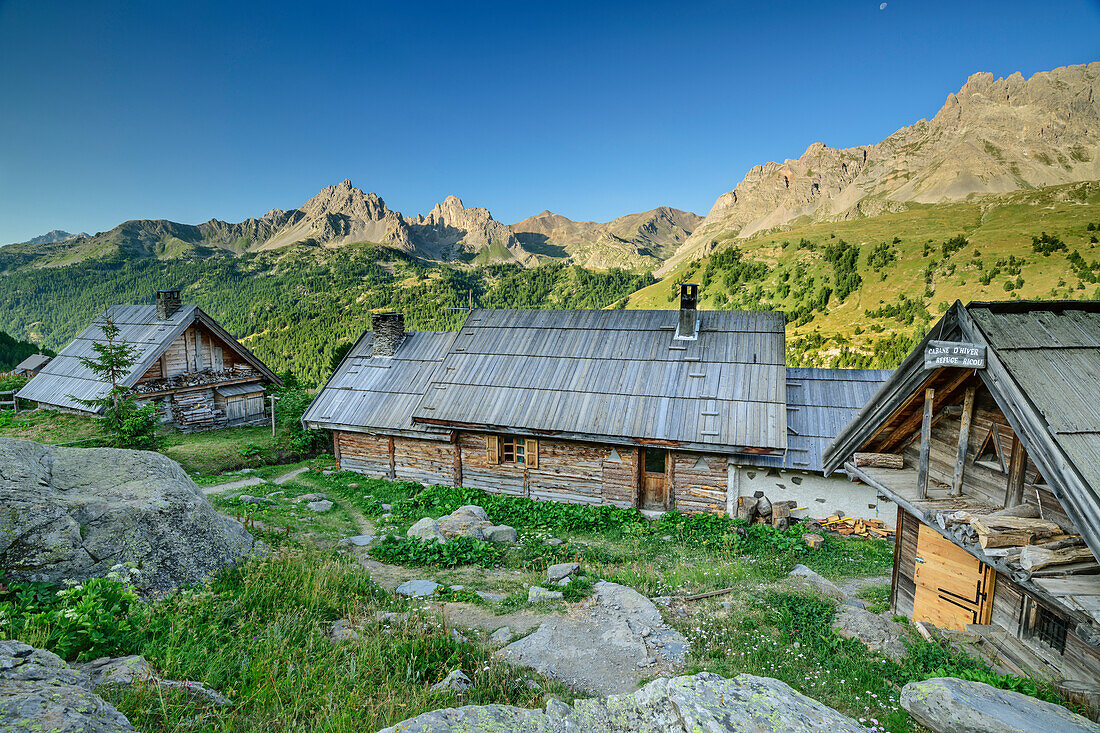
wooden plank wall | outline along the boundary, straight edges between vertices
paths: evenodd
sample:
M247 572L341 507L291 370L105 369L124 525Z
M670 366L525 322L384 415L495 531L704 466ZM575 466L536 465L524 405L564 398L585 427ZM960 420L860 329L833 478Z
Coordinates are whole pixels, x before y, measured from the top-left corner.
M602 503L628 508L636 505L637 497L637 479L641 449L620 447L607 450L602 462ZM617 461L613 457L613 452L618 456Z
M231 349L206 330L192 325L169 345L161 360L164 365L163 377L171 377L181 374L195 372L200 364L203 370L223 371L231 369L236 364L245 365L235 355ZM161 377L160 364L156 364L142 379ZM155 369L157 373L156 377L150 376Z
M973 463L974 459L995 423L1006 460L1011 453L1014 432L986 388L982 386L977 390L963 477L963 493L980 498L996 506L1004 505L1008 479L1008 475ZM931 485L951 484L954 472L961 415L945 415L933 426L929 458L929 477ZM1042 516L1061 525L1069 532L1076 533L1075 528L1056 497L1045 484L1036 482L1039 478L1036 466L1029 460L1025 482L1024 502L1041 508ZM908 465L916 466L919 456L919 433L903 452ZM954 402L961 405L963 397L961 391Z
M439 484L449 486L453 484L453 475L456 447L453 443L394 436L394 463L396 479L418 482L427 486Z
M384 436L376 436L339 431L335 435L340 456L339 463L341 469L353 471L377 478L389 478L389 439Z
M897 557L896 580L894 592L894 605L896 614L912 617L915 595L915 571L917 551L917 542L920 523L916 518L905 512L900 512L896 538L900 545Z
M703 512L724 514L726 510L728 475L727 460L725 456L720 456L692 453L671 452L668 457L673 463L672 507L682 512L693 513Z

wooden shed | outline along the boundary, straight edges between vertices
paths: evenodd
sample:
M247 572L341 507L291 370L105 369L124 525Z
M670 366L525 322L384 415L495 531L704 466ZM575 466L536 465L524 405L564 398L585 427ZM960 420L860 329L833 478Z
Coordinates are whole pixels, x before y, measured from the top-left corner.
M263 396L267 385L281 384L273 372L197 306L179 302L179 291L159 291L153 304L113 305L51 360L18 394L20 400L37 402L41 406L89 414L97 411L82 401L103 397L110 388L80 361L81 357L96 357L93 344L105 342L103 329L105 315L119 328L118 340L132 346L137 360L121 382L139 402L154 402L159 406L163 421L187 430L201 430L262 421L266 415Z
M737 495L731 493L732 466L767 460L782 462L792 436L789 431L783 314L771 312L695 311L692 286L686 285L680 311L473 310L459 331L447 333L405 332L401 314L378 314L303 416L307 427L333 429L337 461L344 468L382 477L471 487L537 499L636 507L650 511L727 512ZM847 481L834 479L836 486L851 486Z
M33 377L37 375L42 369L50 361L51 357L45 354L39 353L28 356L13 368L12 374Z
M825 470L845 469L849 475L889 495L899 506L892 593L894 612L947 629L971 631L1011 671L1051 679L1094 683L1100 679L1100 464L1100 302L1018 302L955 304L825 452ZM883 456L901 456L900 468L881 467Z

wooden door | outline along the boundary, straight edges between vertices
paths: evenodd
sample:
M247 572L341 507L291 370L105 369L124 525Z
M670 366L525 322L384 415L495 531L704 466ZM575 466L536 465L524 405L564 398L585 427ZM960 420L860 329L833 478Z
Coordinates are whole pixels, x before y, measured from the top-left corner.
M247 403L246 414L251 417L263 414L264 407L262 395L256 394L258 395L249 395L247 398Z
M992 602L995 571L987 566L928 526L921 524L919 528L914 575L915 587L913 621L925 621L944 629L965 630L968 624L987 624L989 620Z
M657 449L645 448L643 454L640 488L641 496L640 505L642 509L659 510L667 509L666 461L666 451Z
M226 403L226 418L231 421L245 418L245 400L242 398L230 398Z

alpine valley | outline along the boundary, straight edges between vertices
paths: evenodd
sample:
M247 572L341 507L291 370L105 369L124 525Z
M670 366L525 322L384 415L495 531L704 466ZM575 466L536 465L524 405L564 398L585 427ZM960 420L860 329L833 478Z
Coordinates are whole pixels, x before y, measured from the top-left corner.
M469 306L524 308L673 308L676 282L700 282L701 308L782 309L788 316L790 363L838 366L893 366L951 302L1013 298L1073 299L1100 296L1100 68L1100 62L1002 79L975 73L932 117L903 128L876 144L838 150L815 142L799 158L755 166L732 191L720 195L706 218L665 206L603 222L577 222L548 210L510 226L497 221L486 208L466 206L452 195L423 215L405 216L348 181L324 189L300 206L233 223L213 220L196 225L160 220L127 221L107 232L72 237L60 231L0 248L0 331L55 349L67 343L106 303L147 302L158 288L179 287L186 301L199 304L270 365L315 385L325 378L335 355L365 328L374 309L403 310L412 329L454 329Z

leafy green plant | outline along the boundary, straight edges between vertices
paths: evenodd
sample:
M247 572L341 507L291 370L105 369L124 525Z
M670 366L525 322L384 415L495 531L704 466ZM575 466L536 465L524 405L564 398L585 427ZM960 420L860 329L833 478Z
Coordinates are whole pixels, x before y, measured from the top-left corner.
M426 540L413 537L398 538L394 535L386 535L371 550L372 555L384 562L412 566L456 567L463 565L478 565L484 567L491 567L498 563L503 551L499 545L465 537L455 537L444 543L431 539Z

